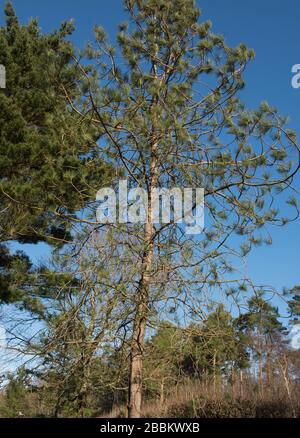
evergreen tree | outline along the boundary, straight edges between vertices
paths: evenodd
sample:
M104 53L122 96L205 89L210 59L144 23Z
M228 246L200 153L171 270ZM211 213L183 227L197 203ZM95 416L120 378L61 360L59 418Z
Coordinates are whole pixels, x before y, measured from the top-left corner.
M132 186L146 189L148 199L146 224L107 225L107 234L113 255L117 245L119 257L119 271L115 278L115 286L121 277L125 292L122 296L131 321L131 363L128 410L131 418L141 415L143 355L147 325L153 325L162 302L167 303L180 314L201 312L201 292L206 290L212 293L223 286L223 276L232 271L232 260L246 255L252 247L264 241L271 242L263 227L268 224L284 224L289 220L280 217L273 200L286 190L299 168L299 156L294 133L285 127L285 120L264 101L256 111L249 110L239 99L239 93L244 86L243 74L247 64L255 55L243 43L234 48L227 47L223 37L212 33L210 22L199 23L199 12L193 0L125 0L124 5L129 17L129 23L121 25L118 37L119 51L123 57L122 64L117 61L114 48L108 43L103 28L96 27L96 48L89 47L88 53L97 65L101 95L95 95L91 86L87 114L94 114L93 123L104 128L106 141L101 150L117 165L121 165ZM153 190L162 187L170 189L176 187L205 188L206 227L198 239L186 234L184 226L171 220L169 224L157 224L153 219L152 210ZM237 252L231 237L237 233L242 241L241 251ZM246 283L242 279L231 292L240 292ZM291 207L295 206L295 199L287 199Z
M258 362L258 366L259 380L261 393L263 393L264 379L264 370L266 371L267 383L269 387L271 383L272 363L274 346L276 343L283 344L282 339L285 330L282 324L279 320L280 315L277 308L271 305L264 297L263 291L260 291L248 301L248 312L240 316L237 321L239 327L248 337L249 341L249 345L252 351L252 358Z
M11 418L18 417L30 417L35 413L31 410L30 401L30 390L32 386L29 376L24 368L20 368L16 374L17 375L9 374L8 377L8 382L6 385L5 390L4 401L0 405L0 415L2 418L5 417Z
M7 302L14 300L14 293L10 288L17 263L20 269L20 274L30 267L26 256L20 254L11 255L5 245L8 241L17 241L21 243L34 243L45 241L51 244L62 244L70 239L71 218L76 218L78 212L94 198L96 192L107 177L108 169L98 157L96 142L102 131L93 127L71 109L68 99L80 99L82 79L80 73L73 60L75 51L67 38L73 31L73 25L67 22L62 24L60 29L48 35L42 35L37 20L31 20L28 25L20 25L11 3L5 7L6 23L0 30L0 63L6 67L6 89L0 91L0 260L0 300Z
M166 322L162 322L154 336L146 343L145 350L144 392L149 396L155 396L159 395L161 406L163 406L166 396L174 390L174 386L179 383L182 376L182 365L186 351L185 341L186 341L184 329L175 326Z
M51 113L50 122L47 110L37 113L33 131L31 117L25 119L25 131L7 126L8 151L3 170L1 210L4 214L3 236L5 241L12 237L24 241L48 238L59 228L60 237L66 238L65 218L74 218L76 211L82 207L94 179L86 186L85 173L81 171L81 163L86 171L103 157L117 168L121 167L131 188L145 188L148 198L145 224L106 224L97 235L91 233L95 247L80 273L69 272L77 284L65 282L63 298L71 294L70 301L56 300L62 312L55 316L51 308L48 321L54 335L40 344L51 347L53 338L58 343L57 354L59 366L66 363L70 353L70 377L75 363L84 386L88 367L82 366L96 354L107 336L110 343L117 340L130 347L128 415L135 418L141 416L144 360L147 330L155 326L164 312L189 320L203 314L205 297L216 294L227 287L226 275L234 270L234 260L244 257L253 247L263 241L271 243L264 227L269 224L286 224L288 219L280 217L275 205L278 197L288 188L299 168L299 153L294 133L286 128L284 119L265 102L256 110L249 110L238 97L244 86L243 72L255 53L242 44L234 48L228 47L223 37L212 33L210 22L199 23L199 12L193 0L124 0L130 23L121 25L118 37L118 51L123 60L119 62L101 27L95 28L96 46L88 46L87 53L96 69L80 64L83 88L71 86L79 79L65 80L59 75L58 83L63 85L63 104ZM153 218L152 202L154 189L170 188L205 188L206 225L201 235L195 237L186 233L185 224L175 223L174 217L167 223L156 223ZM207 369L225 368L228 361L238 363L245 356L237 348L237 334L232 319L221 306L206 322L205 337L199 336L200 351L198 356ZM272 309L267 309L265 303L252 301L250 314L258 315L263 335L272 335L278 332ZM8 42L18 41L17 50L25 32L8 8ZM32 169L24 168L16 186L18 162L12 167L17 148L24 164L28 152ZM47 37L52 42L58 40L66 52L67 62L59 71L63 74L73 57L65 40L56 34ZM227 291L229 295L246 291L247 281L243 278L231 281L237 286ZM57 41L53 51L50 42L50 67L57 66ZM85 388L81 385L75 387L77 400L83 400ZM81 196L70 199L68 188L75 186ZM69 345L70 335L77 347L69 349L66 356L60 353ZM10 84L2 98L9 109ZM33 214L39 208L41 191L47 194L38 215ZM9 222L15 209L20 221L15 224ZM89 137L83 143L75 127ZM71 379L69 395L73 396L75 378ZM88 239L82 241L76 254L80 254ZM237 251L235 234L243 244ZM296 207L294 198L288 198L290 207ZM60 32L67 33L69 28L66 24ZM101 134L103 139L100 145L95 142ZM58 283L47 290L55 292ZM15 38L19 31L23 35L19 40ZM14 76L7 70L8 81ZM41 73L45 84L50 80ZM93 327L86 331L86 321ZM210 336L216 329L220 336ZM37 134L43 136L41 142L37 141ZM228 340L227 348L221 336ZM36 23L28 26L36 30ZM190 213L197 208L193 203ZM270 310L271 318L264 316Z
M186 366L189 362L189 369L201 378L202 375L214 375L229 374L232 368L241 369L248 367L248 355L246 349L245 338L242 333L238 328L233 317L224 307L224 305L219 305L214 311L210 313L205 321L200 325L191 327L193 335L191 339L192 343L190 350L189 361L186 361Z
M294 325L299 323L300 315L300 286L296 286L288 293L292 295L291 299L288 301L288 305L291 315L291 321Z

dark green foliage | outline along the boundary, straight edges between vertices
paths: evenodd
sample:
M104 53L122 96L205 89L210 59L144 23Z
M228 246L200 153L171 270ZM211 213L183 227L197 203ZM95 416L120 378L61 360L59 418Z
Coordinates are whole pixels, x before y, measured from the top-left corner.
M179 328L168 323L162 323L157 332L146 345L145 356L145 390L152 394L160 394L161 390L168 394L175 384L180 382L185 375L200 379L213 374L230 376L232 369L238 370L248 368L249 360L247 349L246 337L237 327L230 313L225 310L224 306L219 306L214 312L210 313L207 319L201 324L194 324L186 328Z
M205 402L197 403L189 402L176 405L170 407L166 414L166 417L173 418L284 418L293 417L293 412L288 402L279 400L280 401L271 401L261 402L256 404L254 400L247 400L243 399L231 400L221 399L223 400L210 400ZM297 415L300 416L300 408Z
M237 325L242 332L251 337L254 332L264 345L266 344L270 344L280 338L284 331L284 328L282 324L279 320L280 315L277 308L271 305L268 301L264 299L263 292L260 293L248 300L248 307L249 311L242 315L237 320Z
M296 286L288 293L292 295L292 297L288 302L289 309L291 313L292 323L297 324L299 323L300 315L300 286Z
M154 187L201 187L205 188L206 228L196 239L184 234L183 226L172 223L161 226L150 221L144 226L103 227L101 235L88 228L86 237L82 226L79 244L62 255L72 263L60 263L58 270L42 267L35 270L22 252L12 256L3 244L0 248L0 293L6 303L17 301L44 323L42 331L19 344L40 360L36 375L36 393L44 395L51 416L91 416L117 406L123 410L126 390L138 382L138 392L151 402L159 399L160 407L185 383L211 386L214 400L209 400L206 413L194 400L179 405L178 416L259 416L252 403L238 398L243 396L243 377L246 372L253 398L264 395L264 389L280 382L293 409L290 376L297 376L297 360L293 358L292 375L278 312L260 292L249 301L249 310L235 320L223 305L215 306L214 296L228 284L226 276L234 271L234 259L241 260L254 246L272 242L265 224L286 224L288 219L279 217L275 204L279 194L289 188L300 165L295 135L285 127L286 120L264 101L257 110L248 110L238 96L244 85L243 72L255 53L243 44L233 48L227 46L223 37L212 33L210 22L198 23L200 14L193 0L124 0L130 23L119 26L117 58L101 27L95 28L96 44L86 52L95 69L82 64L78 70L67 38L73 27L67 23L52 35L41 35L35 20L27 26L20 26L10 4L6 7L7 24L0 32L0 61L7 69L7 89L1 93L0 176L1 241L65 243L75 235L72 224L86 208L107 175L100 156L117 168L121 166L131 185L146 188L149 195ZM7 415L16 414L16 397L22 403L30 385L12 382L7 393ZM227 292L227 297L245 295L252 283L242 275ZM161 322L169 309L175 319L187 322L183 327ZM214 308L200 324L204 303L211 295ZM290 406L279 405L278 413L289 412ZM297 210L295 199L288 197L287 204ZM128 378L129 356L135 370ZM296 315L298 307L295 298L290 305ZM250 368L259 364L258 379ZM158 327L151 338L146 336L153 327ZM216 400L222 394L227 404ZM236 234L241 252L236 251Z
M29 267L28 260L22 254L10 255L4 243L13 239L21 243L36 243L46 241L53 245L62 244L71 239L70 229L72 222L68 219L76 217L78 212L89 202L95 198L95 193L108 176L108 167L96 156L97 142L101 132L90 126L79 115L72 111L68 99L80 99L81 76L73 60L74 50L67 38L73 31L72 23L64 23L59 30L47 35L42 34L36 20L31 20L28 25L20 25L10 2L5 8L6 25L0 29L0 63L6 67L6 89L0 91L0 234L1 249L0 270L0 301L11 302L17 297L9 288L16 285Z
M42 34L36 20L31 20L28 25L20 25L10 3L6 7L6 25L0 29L0 63L6 67L7 87L0 95L0 194L1 222L0 237L2 241L15 239L21 242L34 242L52 237L59 240L68 239L66 231L69 227L68 223L61 220L61 215L73 215L84 206L87 200L94 199L96 191L104 180L105 166L96 156L96 141L101 133L94 128L88 127L86 122L71 110L66 95L71 99L75 99L79 96L80 74L73 60L74 50L67 38L74 28L70 23L64 23L59 30L47 35Z
M27 373L25 369L21 368L15 376L13 374L9 374L8 377L9 382L7 384L5 388L5 403L0 403L0 417L31 417L35 412L31 410L30 401L30 393L32 389L32 386L30 382L30 378Z
M7 247L3 245L0 245L0 302L4 302L7 303L15 301L17 297L13 290L16 291L16 282L21 281L23 283L31 268L31 264L28 256L20 251L13 255L9 253L9 251Z
M232 369L242 369L248 367L248 357L246 339L242 332L237 329L235 321L229 312L221 304L215 311L209 314L208 318L204 321L202 326L191 326L191 345L186 347L189 352L185 359L184 366L187 372L197 375L200 379L204 374L215 374L230 373Z

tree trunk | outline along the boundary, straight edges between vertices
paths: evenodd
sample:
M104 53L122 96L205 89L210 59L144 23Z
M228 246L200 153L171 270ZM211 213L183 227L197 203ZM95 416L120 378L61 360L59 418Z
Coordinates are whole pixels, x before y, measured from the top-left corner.
M160 407L162 410L164 403L164 380L161 381L160 390Z
M128 418L140 418L141 414L142 394L142 378L143 356L145 332L148 313L149 299L149 291L151 276L151 270L153 258L153 250L154 246L153 237L152 208L152 190L156 184L155 169L156 171L156 162L153 158L151 166L150 190L148 196L148 218L145 227L145 247L142 260L141 276L137 293L137 303L131 344L130 365L129 395L128 412ZM156 145L153 146L155 150Z
M289 371L288 362L285 354L282 359L283 360L279 360L279 364L282 374L286 391L287 391L288 399L289 399L293 415L294 418L297 418L297 413L296 413L293 401L290 385Z
M267 352L266 367L266 374L267 390L269 395L271 395L272 390L271 383L271 352L269 348Z
M141 414L142 396L142 379L143 355L146 324L149 310L149 292L151 276L151 272L154 250L154 242L153 238L154 232L152 212L152 197L153 191L156 187L157 183L157 154L158 142L160 135L156 127L157 121L155 116L152 127L151 153L148 183L148 204L147 221L145 225L144 240L144 249L141 268L141 276L137 292L137 301L131 346L130 365L129 397L128 408L128 418L140 418ZM152 66L155 77L158 77L156 62L154 61ZM157 104L159 100L157 96L152 99L152 104ZM162 84L162 77L160 81Z
M235 370L234 366L232 366L231 373L231 377L232 393L232 397L234 400L236 396L235 387L236 379Z
M260 395L262 399L264 396L264 389L263 372L263 363L262 358L260 355L259 362L259 379Z
M216 398L216 353L214 353L213 360L213 394L215 400Z
M140 316L136 318L132 341L131 352L129 391L128 418L140 418L141 414L142 392L142 375L143 355L144 341L145 325L146 319Z
M243 391L243 372L244 371L240 370L240 375L239 373L240 379L239 378L240 386L240 397L242 400L244 396Z

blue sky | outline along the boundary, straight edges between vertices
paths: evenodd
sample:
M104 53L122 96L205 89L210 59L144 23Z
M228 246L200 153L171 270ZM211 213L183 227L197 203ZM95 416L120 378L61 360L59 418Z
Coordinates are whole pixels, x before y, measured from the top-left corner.
M293 0L222 0L201 0L196 1L203 12L202 18L212 20L214 31L225 35L228 45L236 45L241 42L256 50L256 58L248 68L246 75L246 88L240 97L251 107L256 107L264 99L279 108L281 114L290 115L290 126L300 135L300 89L296 90L291 87L291 69L294 64L300 63L299 21L300 17L300 2ZM72 38L75 43L82 47L92 38L92 29L94 25L101 24L113 38L118 23L125 20L121 0L14 0L14 5L21 22L27 21L29 17L38 17L43 31L48 32L57 27L62 20L74 18L77 29ZM272 246L257 248L249 257L248 272L257 283L273 285L280 290L284 286L292 286L300 283L299 261L298 256L300 245L300 222L298 221L285 228L273 229L272 233L274 242ZM44 251L44 247L29 248L29 253L37 259ZM6 1L0 0L0 11L4 6ZM0 26L3 22L3 12L0 16ZM300 177L296 187L300 190Z

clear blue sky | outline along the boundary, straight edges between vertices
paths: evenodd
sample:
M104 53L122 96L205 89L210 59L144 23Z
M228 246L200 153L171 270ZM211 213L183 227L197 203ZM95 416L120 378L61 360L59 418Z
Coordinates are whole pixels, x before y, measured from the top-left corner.
M225 35L228 44L235 45L242 42L256 50L256 58L248 68L246 79L247 86L242 95L243 100L251 107L257 106L263 99L278 107L282 114L290 116L290 126L300 135L300 89L296 90L291 87L291 66L300 62L300 41L299 37L300 3L295 0L198 0L197 2L203 13L202 18L212 20L214 31ZM57 27L62 20L74 18L77 29L72 39L76 44L83 47L92 37L92 29L95 24L100 24L105 27L111 37L114 36L117 24L124 19L122 4L120 0L14 0L14 6L22 22L27 21L29 17L38 17L43 31L47 32ZM249 258L249 273L257 283L271 284L278 288L300 284L299 260L300 236L300 221L285 228L273 230L274 244L270 247L262 247L255 250ZM34 251L29 250L32 256L38 257L44 249L35 247ZM0 8L2 11L6 1L0 0ZM298 178L298 189L300 189L300 178ZM0 24L4 21L1 13Z

